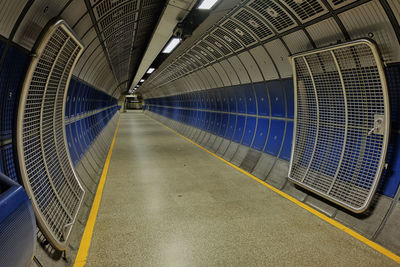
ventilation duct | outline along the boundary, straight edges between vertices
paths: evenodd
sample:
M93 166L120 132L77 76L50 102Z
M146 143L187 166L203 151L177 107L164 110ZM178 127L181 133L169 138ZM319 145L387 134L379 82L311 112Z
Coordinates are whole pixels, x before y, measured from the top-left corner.
M289 177L293 182L318 194L354 212L359 213L367 209L372 200L384 167L389 135L389 105L387 87L384 72L379 54L375 45L370 40L361 40L295 55L291 58L294 74L295 96L295 111L294 142L289 173Z
M41 38L34 49L35 53L25 78L18 112L17 143L20 168L23 182L32 203L39 227L53 246L60 250L65 250L68 243L68 239L84 196L84 192L73 169L69 153L67 151L64 116L66 95L69 82L75 65L84 48L63 20L52 21L43 31Z

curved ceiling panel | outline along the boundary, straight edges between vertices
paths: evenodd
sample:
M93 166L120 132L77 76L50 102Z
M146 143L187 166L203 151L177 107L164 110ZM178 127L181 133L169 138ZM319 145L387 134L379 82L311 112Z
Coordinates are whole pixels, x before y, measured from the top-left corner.
M293 54L364 37L369 38L376 42L386 64L400 61L400 30L398 25L400 5L395 0L385 1L372 0L368 1L340 0L303 0L299 1L287 0L280 1L274 0L248 0L231 6L228 12L220 10L218 6L198 28L189 39L185 40L146 81L138 91L146 98L151 89L153 96L163 96L162 88L185 76L190 75L193 71L212 66L221 73L221 66L224 73L220 75L224 81L226 75L231 84L249 83L249 75L252 81L280 79L291 77L294 73L287 57ZM248 50L254 59L248 58L242 52ZM180 57L179 64L174 63L177 57ZM209 87L201 85L197 90ZM221 5L228 2L224 0Z

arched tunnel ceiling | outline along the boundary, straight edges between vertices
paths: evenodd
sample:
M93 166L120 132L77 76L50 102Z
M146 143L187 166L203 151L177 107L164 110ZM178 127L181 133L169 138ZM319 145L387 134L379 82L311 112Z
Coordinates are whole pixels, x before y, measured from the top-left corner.
M400 21L400 2L396 0L381 1L377 0L302 0L298 1L288 0L245 0L235 6L230 5L234 1L223 1L219 7L211 13L210 17L196 30L192 37L186 40L171 55L146 81L138 90L145 98L173 95L186 92L288 77L292 77L292 69L287 56L312 49L360 38L370 38L377 43L385 63L400 62L400 31L398 25Z
M42 30L50 19L58 16L65 20L76 33L81 40L85 47L84 53L77 64L73 74L77 77L115 97L119 97L120 93L126 90L127 85L135 74L160 15L165 5L166 0L59 0L55 1L41 0L16 0L12 1L0 1L1 14L0 21L0 35L9 38L30 52Z

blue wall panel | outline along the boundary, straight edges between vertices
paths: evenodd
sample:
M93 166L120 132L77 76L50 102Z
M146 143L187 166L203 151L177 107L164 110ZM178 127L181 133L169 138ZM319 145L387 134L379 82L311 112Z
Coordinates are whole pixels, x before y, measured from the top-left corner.
M243 136L246 119L246 116L239 115L238 117L237 115L237 121L234 135L233 140L235 142L240 143Z
M216 112L215 114L214 112L210 114L210 122L207 128L207 131L210 132L213 130L215 124L216 118Z
M252 86L246 86L244 91L245 93L246 98L247 114L251 114L253 115L257 114L257 110L256 101L254 93L253 88Z
M238 86L236 87L235 88L235 93L237 105L237 112L240 113L246 113L246 97L245 93L246 87Z
M266 140L268 132L269 126L269 119L263 118L258 118L256 134L255 135L254 143L253 143L252 147L257 150L262 151L264 147Z
M287 117L293 119L294 117L294 100L295 102L294 95L294 88L292 79L285 79L287 80L283 80L283 85L285 89L286 96L287 110Z
M255 117L247 117L245 132L243 137L242 144L246 146L250 146L252 142L254 136L256 124L257 118Z
M228 88L227 90L229 102L229 112L237 112L237 104L236 100L235 91L233 88Z
M279 157L288 161L290 160L291 154L292 143L293 135L293 127L294 123L292 121L288 121L286 127L286 131L283 146L280 154Z
M273 82L268 82L267 85L270 97L271 105L271 116L280 117L285 117L285 109L284 94L282 86L280 81L271 81Z
M221 126L222 115L221 113L217 113L216 115L216 119L213 130L212 131L213 134L217 135Z
M235 131L237 117L238 116L230 114L232 115L229 115L229 121L228 130L225 137L226 138L230 140L231 140Z
M0 146L0 171L17 183L19 179L17 175L17 159L14 150L12 139L15 135L14 131L15 127L17 111L19 103L18 102L27 67L29 63L29 55L10 45L6 50L4 43L0 42L0 57L3 57L3 61L1 65L0 80L0 141L2 141L6 144Z
M380 190L384 195L392 197L395 195L400 181L400 133L391 135L391 140L388 151L388 163L390 167L385 173L385 179L383 179Z
M29 61L27 56L19 51L15 47L10 47L7 52L4 61L2 70L0 74L0 118L1 116L0 125L0 138L7 139L12 137L13 125L16 112L16 106L18 106L17 100L21 89L24 78L25 72Z
M265 83L259 83L254 85L254 89L256 94L258 107L258 115L265 116L269 116L269 103L268 92L264 84Z
M218 135L223 137L225 134L227 130L228 125L229 115L227 114L222 114L222 119L221 126L219 130Z
M274 156L278 156L279 151L282 144L282 141L284 133L285 125L285 121L279 120L271 120L271 126L270 131L267 142L264 152Z
M229 110L229 93L227 92L227 88L223 88L221 91L222 105L221 111L226 112L230 111Z

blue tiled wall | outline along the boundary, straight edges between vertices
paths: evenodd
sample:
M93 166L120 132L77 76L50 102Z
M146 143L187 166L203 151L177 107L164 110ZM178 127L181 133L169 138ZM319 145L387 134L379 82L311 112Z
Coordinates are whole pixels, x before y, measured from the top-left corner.
M72 78L70 84L67 97L65 114L67 119L72 120L66 126L67 141L72 161L75 166L78 163L87 150L89 149L93 142L102 131L110 119L112 118L119 108L117 105L117 99L114 98L101 91L97 90L93 87L75 78Z
M0 171L15 181L18 181L17 173L15 163L16 165L16 159L11 140L13 138L15 129L14 125L16 117L19 97L26 70L29 62L29 58L27 54L14 47L10 47L6 52L3 65L1 69L0 76L0 141L8 144L0 146ZM0 43L0 56L5 52L3 43Z
M290 160L293 134L294 102L293 79L286 79L281 81L277 80L268 82L213 89L160 98L147 99L146 104L150 111L218 135L241 144L288 161ZM393 198L398 188L400 179L400 125L399 121L400 115L400 65L393 65L386 68L391 104L392 132L388 155L389 168L384 174L380 188L380 193Z
M22 85L29 62L29 55L21 50L11 46L7 51L5 56L3 65L0 72L0 114L1 118L0 123L0 171L15 181L19 181L16 167L17 161L14 145L15 143L14 136L16 117ZM80 143L74 146L83 148L81 152L83 154L96 137L102 130L117 109L117 100L103 92L96 89L72 77L67 97L66 110L66 117L67 119L79 116L84 116L84 114L109 107L110 108L73 123L66 126L69 141L75 139ZM75 163L80 159L80 156L76 156L75 150L71 150L71 156ZM4 43L0 42L0 57L5 51L5 47ZM77 129L73 132L72 128ZM71 132L74 134L72 139Z
M293 84L291 78L286 80L244 85L214 89L161 98L146 99L146 103L151 111L207 131L244 145L285 160L289 160L291 151L294 107Z

